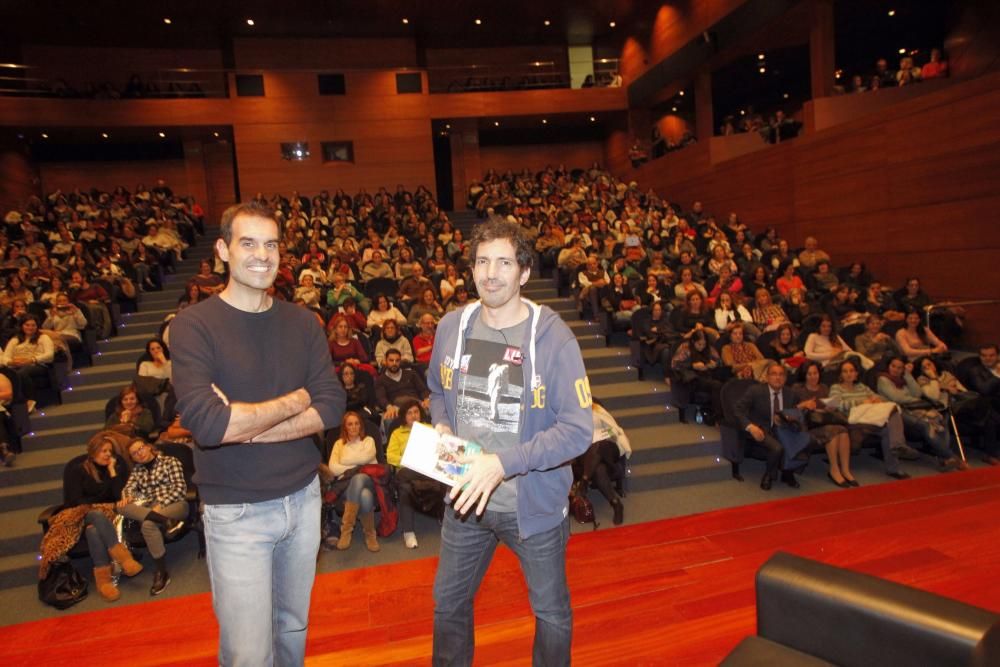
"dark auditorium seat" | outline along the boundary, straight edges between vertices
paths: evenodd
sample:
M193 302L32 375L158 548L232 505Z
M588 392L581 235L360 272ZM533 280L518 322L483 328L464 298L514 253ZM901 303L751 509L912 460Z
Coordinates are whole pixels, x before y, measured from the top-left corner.
M756 574L757 635L745 638L720 664L727 667L795 665L810 665L936 667L984 666L1000 664L1000 614L882 579L780 552L773 555Z

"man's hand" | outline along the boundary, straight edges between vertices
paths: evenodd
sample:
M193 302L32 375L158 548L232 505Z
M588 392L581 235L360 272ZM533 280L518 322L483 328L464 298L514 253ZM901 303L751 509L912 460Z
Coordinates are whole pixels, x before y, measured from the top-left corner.
M435 429L437 433L441 434L454 435L449 425L445 423L439 423L435 425Z
M421 403L422 407L426 410L430 410L430 398L428 395L428 397L422 400Z
M754 424L750 424L747 428L747 430L755 441L760 442L764 440L765 434L761 428Z
M399 413L399 407L393 404L389 404L385 410L384 415L385 419L391 420L396 418Z
M476 514L481 516L485 510L491 493L504 480L504 470L498 455L483 453L460 457L458 462L469 465L469 470L457 481L450 494L453 505L459 514L466 514L478 500Z

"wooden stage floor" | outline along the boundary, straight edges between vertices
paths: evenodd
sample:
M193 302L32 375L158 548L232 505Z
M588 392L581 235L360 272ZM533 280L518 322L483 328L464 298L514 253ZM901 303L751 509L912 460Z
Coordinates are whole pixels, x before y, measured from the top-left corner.
M575 618L574 665L715 665L745 635L755 632L753 573L777 549L890 579L993 610L1000 608L1000 471L993 468L826 493L575 535L570 540L568 566ZM425 559L321 575L314 586L307 665L427 665L431 648L432 607L431 590L437 558ZM0 663L7 665L213 665L217 634L207 593L44 620L3 628ZM533 623L517 564L510 551L500 548L476 602L477 665L528 665Z

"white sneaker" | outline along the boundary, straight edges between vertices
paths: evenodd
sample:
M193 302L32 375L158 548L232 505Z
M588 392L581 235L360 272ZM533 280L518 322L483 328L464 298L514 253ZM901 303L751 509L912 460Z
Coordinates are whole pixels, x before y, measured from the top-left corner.
M406 548L411 549L416 549L418 545L417 539L414 532L404 532L403 534L404 544Z

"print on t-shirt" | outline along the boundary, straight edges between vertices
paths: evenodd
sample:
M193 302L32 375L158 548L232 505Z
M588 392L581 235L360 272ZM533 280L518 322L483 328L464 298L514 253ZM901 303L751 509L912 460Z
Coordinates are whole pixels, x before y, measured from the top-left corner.
M521 400L523 389L523 371L519 349L505 344L469 338L467 342L467 365L459 379L457 410L457 421L481 437L483 433L500 433L517 434L520 428Z

